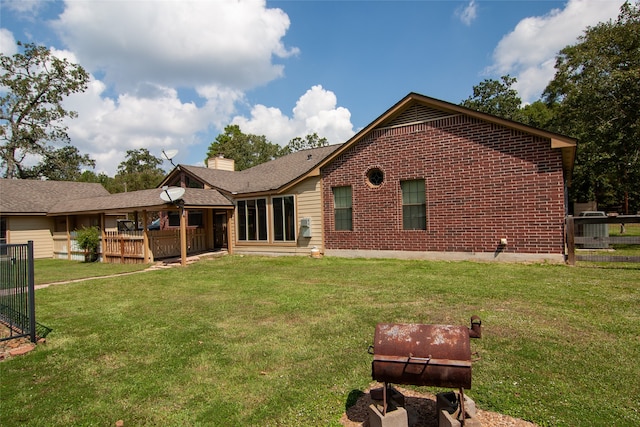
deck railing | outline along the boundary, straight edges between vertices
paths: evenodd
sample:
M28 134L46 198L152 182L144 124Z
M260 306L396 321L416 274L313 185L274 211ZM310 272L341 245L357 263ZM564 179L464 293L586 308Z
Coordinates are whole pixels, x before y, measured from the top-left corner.
M98 251L99 260L110 263L145 263L144 231L132 231L122 232L111 230L104 233L105 237ZM168 230L155 230L147 232L149 248L148 256L150 261L160 259L180 256L180 232L178 228ZM54 246L54 257L60 259L68 259L81 261L85 259L84 251L78 247L74 231L68 236L66 232L54 232L53 236ZM205 229L199 228L187 228L187 254L206 251L208 247Z

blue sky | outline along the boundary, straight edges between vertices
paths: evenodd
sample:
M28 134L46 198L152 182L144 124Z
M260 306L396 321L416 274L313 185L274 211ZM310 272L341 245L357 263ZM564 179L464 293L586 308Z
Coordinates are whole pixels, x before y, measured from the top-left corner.
M525 102L535 102L552 76L556 53L565 46L574 43L587 27L616 17L623 0L441 1L216 1L88 0L58 1L0 0L0 51L7 56L17 51L16 41L37 43L52 48L55 54L81 64L93 76L88 90L64 102L80 116L68 123L72 144L98 161L96 171L113 175L128 149L146 148L159 157L162 150L179 149L175 162L201 165L209 145L228 123L238 124L244 132L265 135L270 141L284 145L292 138L316 132L333 143L344 142L410 92L415 92L457 104L471 95L474 84L509 73L518 79L517 89Z

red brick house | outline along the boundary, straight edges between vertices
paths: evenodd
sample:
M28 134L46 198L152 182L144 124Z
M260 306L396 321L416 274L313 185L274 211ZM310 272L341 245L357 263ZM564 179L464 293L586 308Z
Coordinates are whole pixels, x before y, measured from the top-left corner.
M330 255L396 256L399 252L410 257L433 257L455 259L563 259L564 249L563 227L566 210L566 187L570 181L576 146L575 139L534 128L421 95L412 92L344 144L321 164L322 183L324 253Z
M42 218L60 225L46 227L68 235L73 228L72 218L90 218L106 230L105 214L142 213L142 224L147 224L147 211L165 211L170 229L151 232L144 229L140 247L134 259L145 262L173 251L153 249L152 240L165 232L180 228L180 253L184 263L188 251L227 249L231 253L247 254L308 255L318 249L324 255L437 259L531 260L564 261L564 221L566 210L566 188L570 182L576 147L576 139L538 129L417 94L410 93L344 144L300 151L242 171L235 171L230 159L212 158L207 168L179 165L167 175L160 185L185 187L181 209L160 199L161 188L124 194L96 195L85 194L57 201L42 212ZM3 233L18 238L15 219L9 224L5 218L31 212L32 207L15 208L3 199L0 211ZM16 200L26 203L24 192L15 190ZM1 185L33 185L2 180Z

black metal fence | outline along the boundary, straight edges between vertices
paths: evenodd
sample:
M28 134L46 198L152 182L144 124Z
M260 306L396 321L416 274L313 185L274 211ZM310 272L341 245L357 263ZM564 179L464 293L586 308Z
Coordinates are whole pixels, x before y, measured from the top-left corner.
M9 336L0 340L5 340L28 336L32 342L36 341L35 297L34 280L34 265L33 242L29 240L28 244L0 244L0 322L10 330Z

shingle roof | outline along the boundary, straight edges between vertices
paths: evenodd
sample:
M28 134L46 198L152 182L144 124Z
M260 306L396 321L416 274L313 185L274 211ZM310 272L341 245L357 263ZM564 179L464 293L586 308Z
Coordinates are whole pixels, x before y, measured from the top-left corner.
M0 214L46 214L55 204L66 203L74 199L109 195L108 191L100 184L75 182L7 179L0 179Z
M171 206L160 199L163 189L158 188L124 193L111 194L106 196L77 199L58 203L50 209L49 213L59 215L69 213L88 212L128 212L139 209L153 210L154 209L161 210ZM182 198L185 207L206 207L229 208L234 206L232 202L216 190L208 189L185 188L185 192Z
M278 190L293 182L312 170L323 160L339 148L342 144L336 144L313 149L301 150L242 171L228 171L211 169L203 167L180 165L181 169L191 174L213 187L231 193L253 193Z

